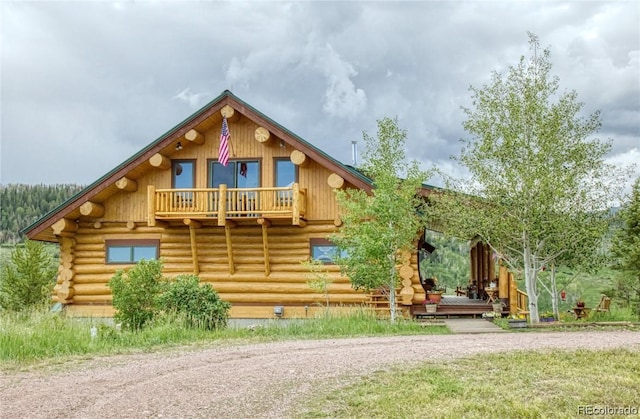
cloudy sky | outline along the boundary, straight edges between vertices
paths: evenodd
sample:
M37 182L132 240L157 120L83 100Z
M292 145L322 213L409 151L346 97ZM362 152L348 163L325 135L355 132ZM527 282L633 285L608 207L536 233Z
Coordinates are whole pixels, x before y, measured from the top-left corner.
M1 150L0 183L91 183L227 89L308 141L345 163L351 163L351 140L361 140L363 130L375 135L377 118L397 116L402 127L408 130L408 155L421 161L425 169L434 164L454 175L464 173L449 160L451 155L459 155L464 115L460 107L470 104L469 85L479 87L488 82L492 71L503 71L528 52L527 30L539 35L541 46L551 48L554 75L559 77L562 90L576 90L586 113L602 110L602 128L598 137L614 141L610 160L617 163L640 162L640 1L626 1L340 2L165 2L143 1L111 2L39 2L3 0L1 6Z

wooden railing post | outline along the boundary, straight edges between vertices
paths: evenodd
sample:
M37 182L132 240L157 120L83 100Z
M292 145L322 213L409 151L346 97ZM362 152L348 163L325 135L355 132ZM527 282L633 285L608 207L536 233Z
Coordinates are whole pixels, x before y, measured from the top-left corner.
M498 283L499 291L498 295L500 299L509 299L509 291L508 268L500 262L499 265L499 272Z
M218 226L225 226L226 224L227 189L227 185L221 184L219 187L218 215Z
M150 228L156 225L155 212L155 185L148 185L147 190L148 190L147 197L148 210L147 213L147 224Z
M300 225L300 205L299 201L300 197L299 198L300 191L298 182L292 185L293 189L292 216L292 225Z
M509 272L508 274L509 288L509 314L516 314L518 311L518 297L519 299L517 284L514 277L513 273Z

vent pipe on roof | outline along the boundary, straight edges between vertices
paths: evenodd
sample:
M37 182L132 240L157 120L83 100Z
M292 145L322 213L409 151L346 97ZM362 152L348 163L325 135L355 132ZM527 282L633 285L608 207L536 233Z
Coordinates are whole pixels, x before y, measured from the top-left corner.
M352 139L351 145L352 143L352 164L355 168L357 165L357 141L353 140Z

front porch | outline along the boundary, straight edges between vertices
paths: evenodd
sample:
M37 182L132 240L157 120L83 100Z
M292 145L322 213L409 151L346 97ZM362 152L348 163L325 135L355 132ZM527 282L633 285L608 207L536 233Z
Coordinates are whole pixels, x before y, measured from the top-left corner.
M465 296L443 295L435 313L427 313L424 304L413 304L410 309L411 316L415 318L438 317L443 317L447 318L456 317L481 317L482 313L494 311L492 305L488 300L476 299L472 299ZM503 305L502 315L505 316L509 314L509 307Z

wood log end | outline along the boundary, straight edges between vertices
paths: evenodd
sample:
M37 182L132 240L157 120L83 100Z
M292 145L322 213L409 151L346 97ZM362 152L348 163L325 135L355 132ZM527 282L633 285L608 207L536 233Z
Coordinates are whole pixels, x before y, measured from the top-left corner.
M125 177L123 177L118 180L115 184L118 189L123 190L129 192L133 192L137 191L138 187L138 185L136 181L132 179Z
M306 154L298 150L293 150L290 155L290 159L292 163L298 166L303 166L308 160Z
M339 189L343 187L344 185L344 179L339 175L335 173L333 173L328 177L327 182L329 186L335 189Z
M171 166L171 161L168 157L163 155L159 153L157 153L149 159L149 162L152 166L160 169L165 170L169 169Z
M102 217L105 211L103 205L89 201L87 201L80 206L80 212L83 216L92 217Z
M269 141L270 139L271 134L270 133L266 128L262 127L257 127L254 133L255 140L261 143L265 143Z
M271 225L271 221L267 219L263 218L258 218L257 221L257 223L261 225L266 227L270 227Z
M220 111L221 115L228 120L232 120L237 117L237 113L235 112L234 108L229 105L225 105Z
M413 277L414 273L414 271L412 267L407 265L405 265L400 268L399 273L399 274L402 279L409 279Z
M55 222L51 227L54 235L59 236L63 235L65 233L73 233L77 231L78 225L76 221L65 218L61 218L61 219Z
M191 219L187 218L189 219L183 219L183 223L191 228L201 228L202 225L201 222L197 221L198 220Z
M190 129L185 135L185 140L186 140L194 144L202 145L205 141L205 138L203 134L198 131L194 129Z

